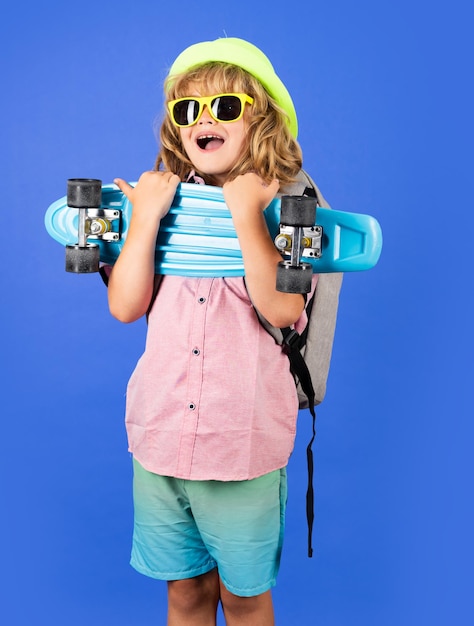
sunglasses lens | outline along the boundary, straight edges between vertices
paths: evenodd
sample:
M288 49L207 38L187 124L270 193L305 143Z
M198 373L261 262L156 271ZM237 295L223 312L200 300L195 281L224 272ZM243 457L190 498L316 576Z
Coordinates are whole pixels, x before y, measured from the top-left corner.
M236 120L241 115L242 105L240 99L233 95L224 95L213 100L211 106L213 115L219 120L224 122Z
M199 104L196 100L190 99L182 100L176 103L173 108L173 116L176 123L182 126L190 125L194 123L199 113Z

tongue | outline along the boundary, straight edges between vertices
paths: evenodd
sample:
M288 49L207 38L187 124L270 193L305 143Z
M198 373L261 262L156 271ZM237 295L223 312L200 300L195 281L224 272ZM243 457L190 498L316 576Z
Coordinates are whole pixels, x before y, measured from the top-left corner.
M220 139L215 138L208 141L205 147L206 150L211 150L219 148L222 144L224 142Z

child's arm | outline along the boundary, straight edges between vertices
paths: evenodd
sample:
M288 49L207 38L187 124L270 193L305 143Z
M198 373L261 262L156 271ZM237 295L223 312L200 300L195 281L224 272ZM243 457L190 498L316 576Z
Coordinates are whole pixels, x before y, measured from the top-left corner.
M246 286L253 304L269 323L280 328L288 326L297 321L304 308L304 297L299 294L282 293L276 290L276 277L278 264L282 259L269 233L263 212L279 190L279 182L275 180L266 187L258 175L249 173L238 177L232 181L224 184L223 190L226 202L232 214L234 225L238 236L244 262Z
M108 289L109 308L112 315L122 322L134 322L146 313L152 296L155 271L154 263L156 240L161 220L169 210L180 180L178 176L168 172L153 172L144 173L134 188L120 178L114 181L134 206L126 240L109 278Z

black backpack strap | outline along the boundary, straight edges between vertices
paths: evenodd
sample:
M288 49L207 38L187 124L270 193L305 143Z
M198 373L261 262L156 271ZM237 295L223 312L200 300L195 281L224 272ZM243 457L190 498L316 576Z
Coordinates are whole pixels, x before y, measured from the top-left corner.
M110 268L111 267L103 265L99 267L99 273L105 285L108 286L110 270Z
M314 492L313 483L314 465L312 445L315 439L316 431L315 393L309 370L300 350L305 346L308 330L308 326L314 299L314 294L306 307L308 323L305 329L301 335L291 327L281 329L283 337L283 345L290 361L290 369L293 375L299 380L301 388L308 399L308 406L312 419L312 435L307 450L308 484L306 498L306 508L308 531L308 556L312 557L313 552L312 541L312 535L314 519ZM288 193L316 198L318 206L322 206L326 204L313 180L305 171L301 169L296 186L292 189L287 190Z
M318 198L316 191L313 187L306 187L304 190L302 195L305 196L309 197Z
M308 484L306 498L306 510L308 530L308 557L312 557L313 553L312 540L312 535L314 519L314 489L313 485L314 463L312 446L316 435L316 427L315 394L310 373L301 352L302 348L306 342L308 324L301 335L295 330L289 327L281 329L283 337L283 343L290 362L290 369L293 375L299 380L301 387L308 399L310 413L312 417L312 435L309 443L307 447L307 458ZM314 300L314 295L306 307L308 321L310 316Z

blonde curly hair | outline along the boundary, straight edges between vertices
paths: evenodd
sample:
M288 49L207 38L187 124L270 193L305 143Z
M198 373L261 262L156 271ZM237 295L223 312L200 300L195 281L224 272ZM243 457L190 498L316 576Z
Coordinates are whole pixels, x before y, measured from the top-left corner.
M253 105L246 105L245 119L247 123L247 138L243 150L229 174L229 180L249 172L257 173L267 184L276 178L282 187L293 182L302 166L302 154L300 146L290 133L286 114L269 95L258 80L240 67L230 64L218 62L212 62L197 67L180 75L168 77L165 83L166 112L159 133L161 147L156 160L155 169L162 169L176 173L183 182L194 167L184 150L180 137L179 129L174 125L167 111L167 101L190 95L198 88L201 94L224 93L246 93L254 99ZM208 184L217 184L212 176L196 171Z

